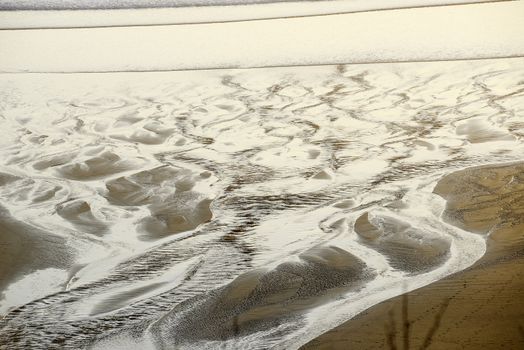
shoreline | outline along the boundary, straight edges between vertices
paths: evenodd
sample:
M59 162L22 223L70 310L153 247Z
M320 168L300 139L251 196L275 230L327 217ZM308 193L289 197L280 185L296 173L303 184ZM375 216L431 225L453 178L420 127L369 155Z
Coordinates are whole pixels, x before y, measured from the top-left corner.
M0 9L0 30L50 29L63 28L95 28L133 26L149 26L215 23L243 22L289 18L297 18L317 16L325 16L355 13L446 6L501 2L509 0L432 0L428 1L414 0L408 0L396 1L394 5L383 0L337 0L335 1L295 1L257 2L245 4L241 4L187 5L171 7L164 7L149 3L144 7L111 7L62 8L54 7L32 8L28 7ZM256 18L252 15L256 12ZM98 6L105 4L94 4Z
M485 235L489 232L486 254L470 267L424 287L393 298L373 306L352 319L305 344L301 349L339 349L356 348L361 349L400 348L405 340L405 318L400 315L408 309L408 344L414 348L429 346L433 348L457 349L466 346L482 349L505 345L524 344L524 336L522 320L524 315L524 302L522 298L524 267L524 221L519 217L524 209L522 177L524 173L524 162L508 164L479 166L456 171L444 177L435 188L435 192L448 200L445 217L456 225ZM498 188L500 193L491 196L473 187L480 184L486 187L486 192ZM519 178L514 186L503 186L508 176ZM495 200L494 209L488 215L484 206L491 200ZM456 192L466 183L465 193ZM506 208L502 215L495 209Z
M337 15L238 22L178 25L174 26L15 30L0 30L0 41L4 44L0 53L0 71L10 72L146 71L211 69L220 67L237 68L374 62L444 60L520 56L524 56L524 31L519 14L524 10L524 3L511 1L385 11L366 12Z
M270 66L244 67L222 67L194 69L178 69L156 70L130 70L108 71L76 71L72 72L60 71L22 71L18 72L0 71L0 75L46 75L44 74L58 75L93 74L122 74L145 73L179 73L226 71L245 71L271 69L290 69L332 67L343 66L341 67L350 66L382 65L405 64L415 64L419 63L430 64L435 64L453 62L468 62L485 61L508 60L515 60L524 59L524 55L516 56L485 57L469 58L433 60L383 61L355 62L317 64Z
M75 265L68 273L56 265L28 276L11 288L11 292L37 290L41 292L2 320L2 346L83 348L89 345L104 349L130 349L129 343L157 340L169 347L295 348L377 303L438 280L449 273L467 268L485 254L485 238L452 226L441 219L447 201L432 192L439 180L455 170L470 184L480 181L464 167L522 160L524 132L521 114L523 59L489 61L304 68L125 75L8 75L2 85L4 93L2 150L6 179L21 178L1 188L2 201L17 220L65 237L77 256L65 268ZM438 193L462 193L454 208L472 198L488 198L464 190L490 187L447 182ZM512 178L494 173L486 177L512 184ZM435 297L435 311L442 305L441 293ZM56 286L43 284L51 275L57 282ZM421 300L421 314L425 313L426 300ZM56 252L42 242L44 252ZM515 175L515 185L523 179Z

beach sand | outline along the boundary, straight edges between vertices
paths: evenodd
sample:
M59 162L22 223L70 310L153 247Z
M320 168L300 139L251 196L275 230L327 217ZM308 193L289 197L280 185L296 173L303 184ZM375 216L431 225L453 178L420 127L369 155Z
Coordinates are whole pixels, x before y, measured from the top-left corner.
M0 205L0 291L3 291L9 284L34 271L49 268L64 268L69 267L73 259L74 253L66 248L65 238L57 236L19 221L12 217L7 209Z
M509 162L524 162L522 110L524 59L518 59L201 71L103 74L6 74L1 82L0 117L0 340L1 349L255 349L295 349L349 320L354 333L342 332L319 342L328 348L346 335L358 349L375 344L383 349L389 309L403 298L365 310L409 290L409 319L414 321L410 341L418 348L443 302L453 297L433 342L460 339L475 348L496 338L515 349L520 335L517 321L522 291L514 274L523 242L514 231L519 224L524 165ZM485 254L487 233L491 228L488 253L473 269L437 282L476 263ZM395 322L400 326L399 309L394 309ZM513 333L494 337L496 330ZM350 343L339 342L341 348L351 348Z
M524 346L524 300L522 296L524 285L524 163L470 168L455 172L443 178L433 190L448 201L443 218L457 226L476 234L487 235L487 252L479 261L469 268L403 296L398 296L374 306L351 320L327 332L305 345L301 349L398 349L402 348L459 349L516 349ZM410 324L406 328L406 318ZM405 336L407 330L409 337Z

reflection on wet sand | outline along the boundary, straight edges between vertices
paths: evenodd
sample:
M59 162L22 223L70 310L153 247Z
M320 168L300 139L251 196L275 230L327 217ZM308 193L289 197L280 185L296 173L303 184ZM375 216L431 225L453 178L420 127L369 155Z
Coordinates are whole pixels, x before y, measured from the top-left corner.
M434 348L458 349L519 348L524 344L523 320L524 314L523 290L524 284L522 277L524 273L524 163L470 168L452 173L440 180L434 190L448 201L444 215L446 219L468 231L487 236L487 253L471 267L430 285L409 293L407 303L411 325L409 341L412 348L420 348L425 344ZM403 342L400 313L405 299L397 297L373 307L350 321L326 333L303 347L303 349L346 349L350 348L371 349L400 347ZM384 330L390 310L394 310L399 327L395 342L390 343ZM426 342L429 331L435 323L434 318L442 312L441 319L433 336ZM444 303L449 303L443 313L441 307Z
M521 161L524 153L523 94L524 62L521 58L467 62L387 64L189 72L55 75L45 74L5 74L0 86L0 205L0 249L3 255L0 270L0 347L15 348L117 349L174 348L296 348L356 316L341 328L368 323L367 317L377 317L408 288L411 304L419 293L431 293L428 300L436 309L446 293L458 293L458 276L465 276L464 297L489 276L512 287L522 241L516 230L522 225L522 166L510 162ZM359 338L336 327L330 343L324 336L307 346L330 345L349 334L356 343ZM424 320L425 308L412 309L417 320ZM467 312L457 322L457 329L468 322ZM494 163L507 165L474 168Z

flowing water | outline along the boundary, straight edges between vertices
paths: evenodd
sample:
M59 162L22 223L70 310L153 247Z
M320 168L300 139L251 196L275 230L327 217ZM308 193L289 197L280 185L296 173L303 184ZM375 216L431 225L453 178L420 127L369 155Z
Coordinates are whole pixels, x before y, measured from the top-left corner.
M449 225L440 218L446 202L432 191L438 180L446 173L469 166L523 159L524 149L524 62L523 58L469 61L148 73L66 74L2 74L0 84L0 246L1 258L0 301L0 348L13 349L276 348L294 348L385 299L432 282L472 264L486 251L484 238Z

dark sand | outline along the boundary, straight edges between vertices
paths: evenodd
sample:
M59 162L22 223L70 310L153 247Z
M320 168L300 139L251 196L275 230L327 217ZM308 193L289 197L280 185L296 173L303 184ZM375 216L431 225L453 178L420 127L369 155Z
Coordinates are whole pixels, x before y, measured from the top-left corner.
M374 306L351 320L327 332L305 345L303 349L497 349L524 349L524 163L470 168L450 174L440 181L433 191L448 200L444 217L447 221L469 231L484 235L488 234L486 255L471 267L430 285L411 292L407 296L399 296ZM406 311L410 327L405 327L402 316ZM410 337L404 337L407 331Z
M0 205L0 301L1 299L1 294L9 284L17 280L27 274L46 268L66 268L71 265L73 258L73 252L67 249L66 239L52 234L19 221L15 219L10 215L9 211Z
M181 303L153 325L150 330L154 337L155 344L160 348L176 348L180 346L188 346L205 335L205 339L222 340L237 336L279 327L287 319L291 319L323 302L326 297L330 298L338 292L342 292L365 282L374 276L362 261L346 251L336 247L317 247L309 250L300 255L300 262L285 262L270 270L258 269L241 275L228 285L218 290L209 292L208 298L197 302Z

